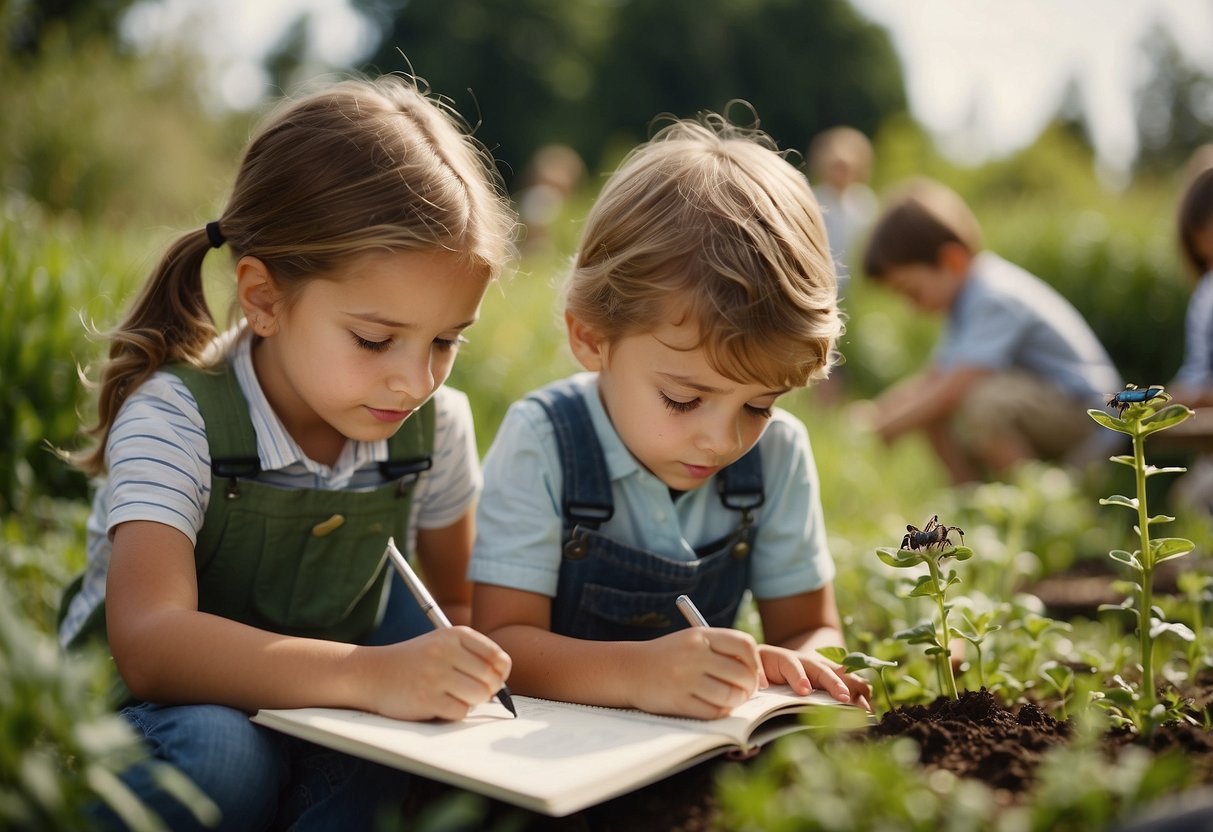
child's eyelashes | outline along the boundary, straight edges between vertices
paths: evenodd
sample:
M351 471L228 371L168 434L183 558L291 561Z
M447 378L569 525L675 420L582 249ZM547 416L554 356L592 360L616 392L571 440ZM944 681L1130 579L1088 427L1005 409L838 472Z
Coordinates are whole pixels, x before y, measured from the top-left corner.
M690 412L697 408L702 403L698 397L685 401L672 398L663 391L659 391L660 398L667 409L672 413L679 414ZM773 405L763 407L747 404L743 408L750 414L759 418L766 419L771 418Z
M355 333L350 333L358 347L373 352L381 352L387 349L392 343L391 339L387 339L380 341L375 341L364 338Z
M435 338L433 343L438 350L443 352L447 352L458 349L459 347L468 343L467 339L461 336L453 338Z
M670 398L663 391L659 391L660 398L665 405L667 409L674 413L685 413L694 410L699 404L699 398L694 398L685 402Z
M354 332L350 332L352 337L359 348L374 352L382 352L388 349L393 343L393 339L389 338L378 341L365 338ZM453 338L444 338L440 337L433 339L433 347L440 352L450 352L455 350L460 346L467 343L466 339L461 336L457 336Z

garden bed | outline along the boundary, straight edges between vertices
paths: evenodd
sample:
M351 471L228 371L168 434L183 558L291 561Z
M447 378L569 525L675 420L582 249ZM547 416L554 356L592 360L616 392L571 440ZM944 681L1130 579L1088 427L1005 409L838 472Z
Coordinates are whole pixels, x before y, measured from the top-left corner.
M1072 741L1072 723L1056 719L1034 703L1009 708L987 691L964 691L956 701L942 696L930 704L901 707L887 713L861 737L841 740L879 743L902 737L912 739L918 747L920 765L926 770L945 770L959 777L980 781L991 789L999 806L1019 805L1029 798L1037 780L1037 767L1047 752ZM489 800L482 828L521 829L554 832L703 832L722 828L719 804L715 795L716 778L723 768L744 769L754 761L733 762L716 759L566 818L547 818ZM1156 755L1179 753L1191 764L1200 783L1213 785L1213 731L1199 725L1173 721L1160 726L1144 741L1129 729L1108 730L1100 747L1111 760L1130 747L1144 748ZM1208 715L1213 698L1213 672L1206 672L1188 692L1193 714ZM420 784L414 807L451 795L454 790L426 780Z

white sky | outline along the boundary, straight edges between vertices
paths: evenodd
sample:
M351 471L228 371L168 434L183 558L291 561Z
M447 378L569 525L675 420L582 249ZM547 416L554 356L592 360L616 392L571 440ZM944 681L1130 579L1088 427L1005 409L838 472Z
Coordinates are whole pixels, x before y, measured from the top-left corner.
M943 149L955 158L974 159L1003 154L1030 143L1060 107L1068 80L1075 79L1083 98L1100 163L1113 171L1125 169L1137 152L1133 91L1149 73L1137 43L1156 21L1163 23L1191 63L1213 74L1213 4L1207 0L880 0L850 0L863 14L886 28L902 61L910 107L916 118L940 138Z
M1213 74L1213 0L850 0L862 14L886 28L902 61L911 112L938 138L945 153L961 161L973 161L1010 152L1031 142L1059 106L1069 78L1075 79L1083 97L1101 166L1110 172L1124 171L1137 151L1132 92L1149 70L1136 44L1154 21L1162 21L1193 64ZM313 10L312 43L318 63L341 66L357 58L374 40L374 34L342 0L153 0L135 8L127 24L132 38L142 42L185 36L212 58L216 93L226 102L239 106L253 105L268 91L258 60L300 10Z

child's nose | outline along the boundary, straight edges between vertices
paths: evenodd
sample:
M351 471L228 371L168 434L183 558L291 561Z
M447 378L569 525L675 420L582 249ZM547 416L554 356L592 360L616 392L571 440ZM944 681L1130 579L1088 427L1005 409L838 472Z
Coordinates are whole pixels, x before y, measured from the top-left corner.
M435 388L435 378L429 354L421 355L407 355L394 365L393 370L388 380L388 387L394 392L401 392L418 401L428 398Z
M698 444L699 449L712 453L718 457L726 457L735 452L741 445L742 440L740 423L737 419L708 419L703 427Z

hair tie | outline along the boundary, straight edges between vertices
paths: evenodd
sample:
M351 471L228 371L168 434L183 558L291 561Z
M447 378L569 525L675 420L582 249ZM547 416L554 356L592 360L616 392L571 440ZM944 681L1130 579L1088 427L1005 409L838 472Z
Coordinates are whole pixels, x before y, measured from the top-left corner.
M226 240L220 229L218 221L211 221L206 224L205 229L209 242L213 248L219 248L223 246Z

